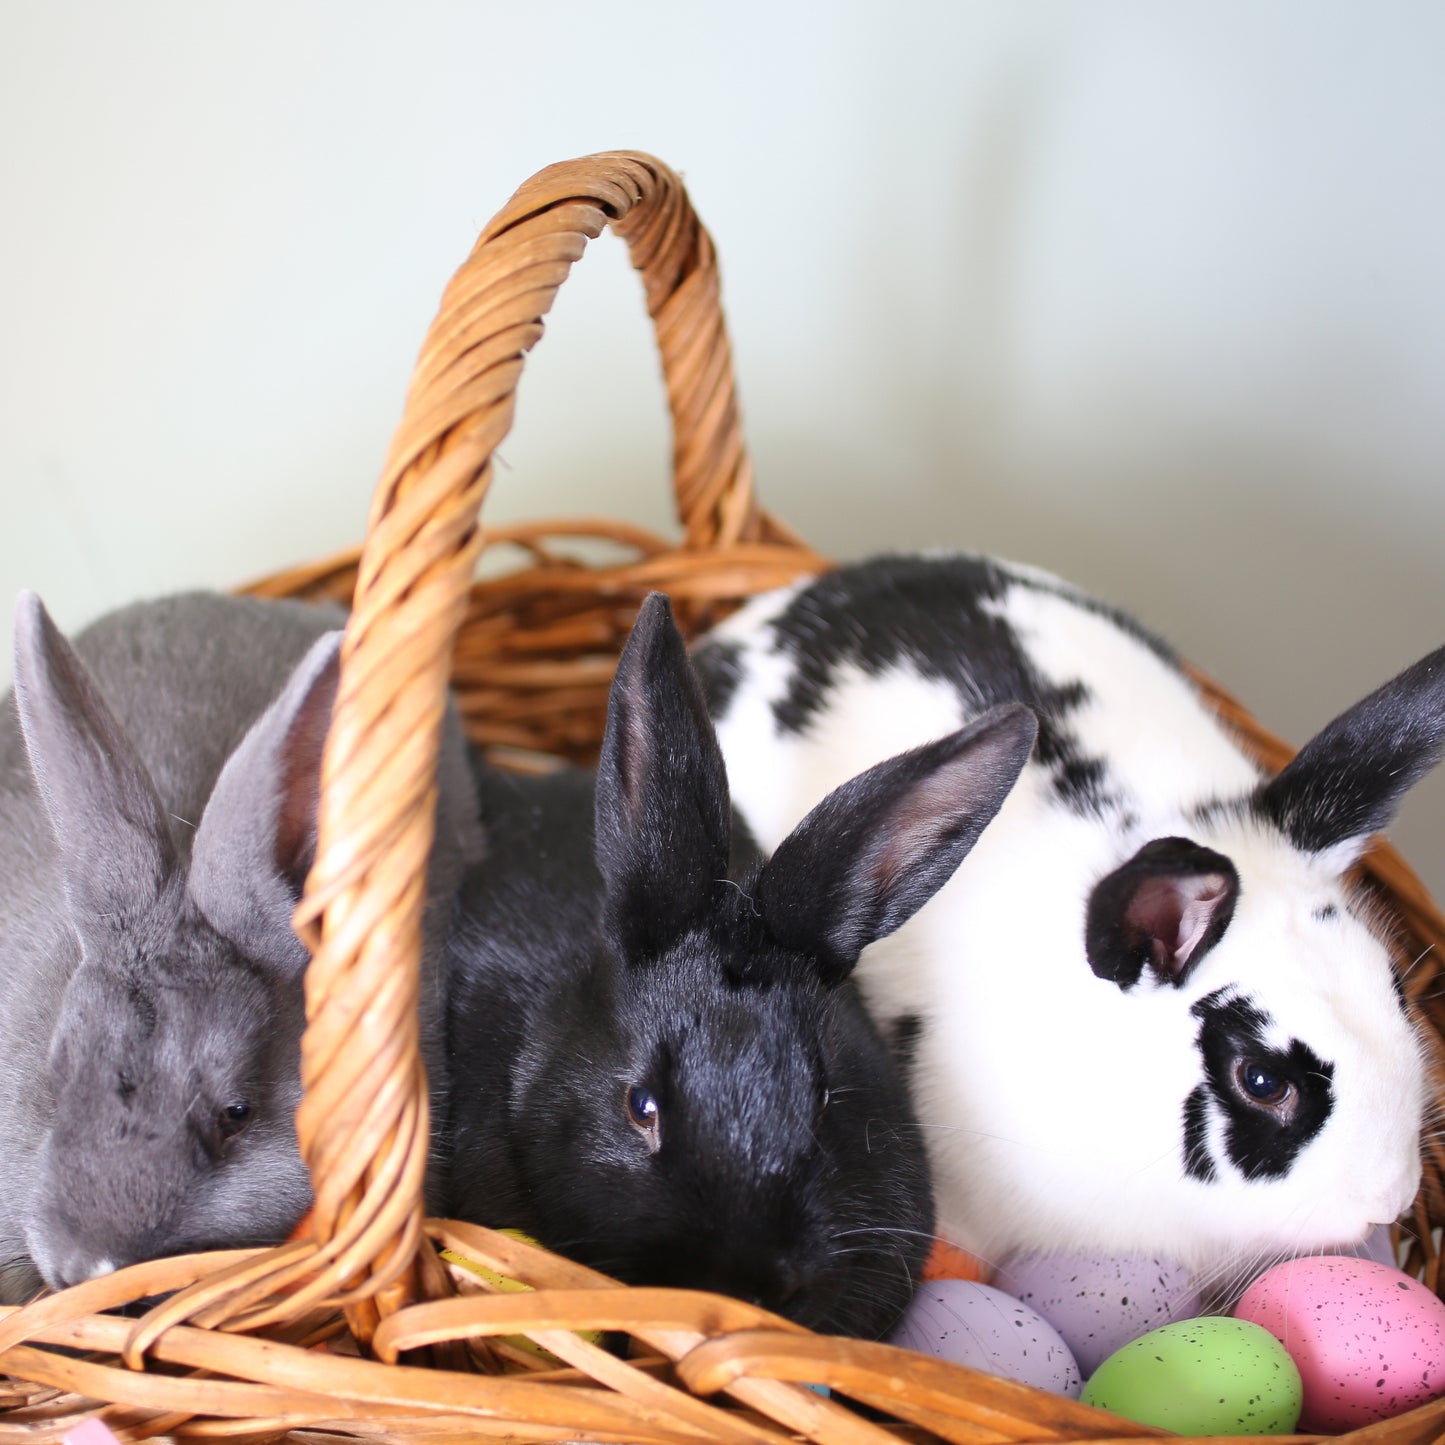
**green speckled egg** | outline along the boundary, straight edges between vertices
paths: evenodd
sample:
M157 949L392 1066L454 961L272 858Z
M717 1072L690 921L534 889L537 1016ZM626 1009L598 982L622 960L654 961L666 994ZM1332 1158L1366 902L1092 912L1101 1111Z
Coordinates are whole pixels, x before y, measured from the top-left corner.
M1082 1401L1138 1422L1190 1435L1217 1434L1289 1434L1295 1430L1302 1404L1302 1385L1298 1369L1278 1341L1264 1329L1234 1318L1210 1317L1164 1325L1120 1348L1100 1365L1083 1390Z

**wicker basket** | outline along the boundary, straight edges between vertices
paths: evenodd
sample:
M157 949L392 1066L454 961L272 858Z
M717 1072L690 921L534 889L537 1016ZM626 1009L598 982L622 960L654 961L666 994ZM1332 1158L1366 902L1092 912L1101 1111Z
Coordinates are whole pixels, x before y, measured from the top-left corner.
M0 1315L0 1440L48 1441L97 1410L123 1435L256 1438L328 1435L437 1441L478 1433L521 1440L585 1439L663 1445L776 1445L798 1436L827 1445L1139 1438L1162 1433L1005 1381L875 1344L816 1336L740 1302L691 1292L630 1288L501 1234L424 1217L420 1194L430 1128L416 1029L422 873L432 831L433 773L446 683L456 686L473 738L492 747L590 757L599 742L614 658L646 590L667 589L684 627L694 629L752 594L826 565L757 505L739 427L712 245L672 171L645 155L607 154L553 167L530 180L491 223L450 285L426 341L377 493L364 549L252 587L259 594L351 599L337 707L325 759L318 858L297 918L311 948L299 1134L317 1191L310 1235L283 1247L155 1260ZM656 328L675 428L674 477L683 538L672 543L617 522L593 520L482 533L477 522L494 450L510 428L515 386L558 287L589 240L609 224L628 242ZM1445 922L1406 866L1383 844L1368 859L1368 875L1397 908L1408 988L1438 1039L1445 1031L1438 944ZM1415 1216L1410 1266L1438 1291L1442 1282L1433 1231L1445 1215L1440 1140L1433 1140ZM1348 1438L1401 1444L1445 1437L1445 1400ZM1289 753L1208 682L1209 695L1270 767ZM482 549L520 547L525 566L473 585ZM625 559L606 568L582 564L564 546L574 537L607 540ZM625 1361L571 1331L580 1328L626 1331L634 1345ZM466 1261L535 1286L531 1293L492 1293ZM103 1312L160 1294L167 1298L138 1319ZM819 1382L871 1411L818 1395L800 1382ZM553 1353L549 1362L508 1342L521 1335Z

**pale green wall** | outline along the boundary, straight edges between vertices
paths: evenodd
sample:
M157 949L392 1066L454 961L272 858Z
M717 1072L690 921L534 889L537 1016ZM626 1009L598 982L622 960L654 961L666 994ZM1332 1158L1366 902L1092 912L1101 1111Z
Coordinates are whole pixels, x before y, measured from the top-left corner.
M1295 738L1445 637L1445 145L1445 8L1433 3L959 3L503 4L12 0L0 12L0 626L19 585L37 587L67 626L134 595L205 582L225 586L354 540L418 342L446 277L513 186L545 162L609 146L649 148L682 169L719 244L749 427L765 499L821 547L842 555L888 544L958 542L1051 566L1138 612ZM664 431L648 332L619 247L608 242L573 279L529 373L493 515L607 509L660 523ZM1413 798L1399 836L1438 892L1445 891L1445 778Z

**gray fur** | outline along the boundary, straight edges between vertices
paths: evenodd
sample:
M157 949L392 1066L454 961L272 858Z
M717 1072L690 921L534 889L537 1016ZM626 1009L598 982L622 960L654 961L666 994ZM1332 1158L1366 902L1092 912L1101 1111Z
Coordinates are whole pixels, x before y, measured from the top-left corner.
M340 611L303 604L190 594L132 606L103 618L67 645L35 597L23 595L16 615L16 691L0 705L0 1090L0 1302L22 1301L45 1282L57 1287L142 1259L192 1249L280 1241L310 1204L310 1185L295 1142L305 951L288 922L313 852L320 752L335 691ZM479 833L459 724L452 710L444 739L437 841L429 879L422 1034L433 1088L444 1088L438 958L460 871L479 852ZM249 1109L239 1129L225 1111L244 1103Z

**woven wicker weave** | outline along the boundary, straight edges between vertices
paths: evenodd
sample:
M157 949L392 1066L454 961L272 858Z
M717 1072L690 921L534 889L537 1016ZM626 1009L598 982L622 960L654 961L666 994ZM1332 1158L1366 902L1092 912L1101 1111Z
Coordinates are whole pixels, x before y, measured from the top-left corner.
M113 1428L137 1438L163 1435L446 1440L463 1435L695 1445L773 1445L800 1436L823 1445L893 1445L901 1438L954 1442L1127 1439L1159 1434L1057 1397L879 1345L819 1337L736 1301L686 1292L628 1288L538 1249L473 1226L424 1220L420 1192L430 1125L415 1028L423 870L431 837L434 766L446 684L455 685L473 738L492 747L588 758L599 742L613 663L643 594L668 590L684 629L695 629L750 595L826 565L757 505L739 425L712 246L674 174L650 156L611 153L549 168L528 182L488 227L449 287L425 344L374 503L364 549L254 586L252 592L351 600L338 701L325 757L318 857L298 918L311 947L299 1135L317 1190L311 1237L280 1247L153 1261L0 1315L0 1415L0 1441L55 1439L81 1415L102 1411ZM483 531L477 525L494 450L508 431L523 359L572 264L607 224L627 241L655 324L675 427L674 474L682 540L665 540L609 520ZM1381 845L1365 868L1399 914L1407 987L1438 1041L1445 1033L1438 948L1445 921L1398 855ZM1445 1217L1445 1160L1435 1140L1416 1212L1411 1266L1437 1291L1443 1282L1432 1232ZM1445 1438L1445 1400L1348 1438L1396 1445ZM1204 678L1199 681L1266 764L1277 768L1290 753ZM472 584L482 547L519 547L525 566ZM607 539L627 560L607 567L586 566L567 549L569 538ZM626 1331L635 1345L626 1361L571 1332L578 1328ZM815 1381L908 1423L894 1428L798 1384ZM488 1293L466 1260L535 1286L535 1293ZM101 1312L164 1293L165 1301L137 1320ZM508 1341L522 1334L554 1354L550 1364Z

